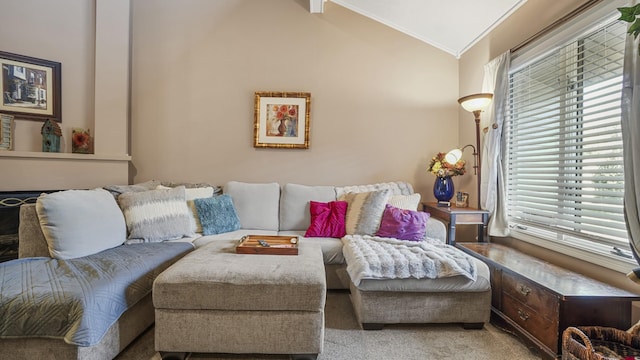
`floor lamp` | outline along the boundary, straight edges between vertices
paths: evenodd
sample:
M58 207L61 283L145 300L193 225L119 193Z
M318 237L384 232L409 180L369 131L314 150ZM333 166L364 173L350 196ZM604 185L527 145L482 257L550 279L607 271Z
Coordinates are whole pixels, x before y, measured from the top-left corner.
M480 114L490 103L494 95L490 93L479 93L477 94L469 95L458 99L459 104L466 110L474 114L475 120L476 142L475 147L470 144L458 149L451 150L446 156L447 162L454 163L461 159L463 150L468 147L472 147L474 151L474 169L477 176L477 209L481 210L481 177L480 134Z

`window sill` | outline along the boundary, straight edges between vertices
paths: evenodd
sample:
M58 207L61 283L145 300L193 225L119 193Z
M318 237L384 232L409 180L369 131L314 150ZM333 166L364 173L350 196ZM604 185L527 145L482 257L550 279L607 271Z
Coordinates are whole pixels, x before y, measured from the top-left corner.
M638 267L638 263L633 259L628 259L617 256L610 253L605 250L596 250L586 247L580 247L576 244L566 244L549 240L539 237L514 229L512 229L509 236L522 241L550 250L599 266L606 268L625 274Z

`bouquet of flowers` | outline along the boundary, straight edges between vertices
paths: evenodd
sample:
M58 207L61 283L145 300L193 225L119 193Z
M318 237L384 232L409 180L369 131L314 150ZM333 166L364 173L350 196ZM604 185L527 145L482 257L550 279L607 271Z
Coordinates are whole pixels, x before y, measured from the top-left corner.
M453 164L450 163L445 160L446 153L439 152L437 155L432 158L428 168L428 171L439 177L451 176L464 175L466 172L465 166L466 162L461 159Z

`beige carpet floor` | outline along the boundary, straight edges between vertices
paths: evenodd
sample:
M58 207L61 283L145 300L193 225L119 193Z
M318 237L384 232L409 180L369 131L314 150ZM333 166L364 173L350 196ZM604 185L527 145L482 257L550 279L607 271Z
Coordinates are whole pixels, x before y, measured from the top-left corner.
M363 331L357 322L347 292L330 292L328 292L325 314L325 327L324 351L318 356L318 360L425 360L430 359L447 360L473 359L475 360L540 359L515 337L489 324L483 330L465 330L459 325L395 325L387 326L381 331ZM154 351L154 335L152 327L120 354L117 360L161 360L160 355ZM272 360L289 359L288 355L275 355L190 354L189 359L232 360Z

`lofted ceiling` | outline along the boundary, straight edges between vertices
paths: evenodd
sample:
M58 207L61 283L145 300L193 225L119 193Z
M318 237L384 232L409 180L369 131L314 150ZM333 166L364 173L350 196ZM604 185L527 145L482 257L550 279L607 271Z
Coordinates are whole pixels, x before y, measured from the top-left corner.
M483 37L527 0L329 0L334 3L377 21L458 57ZM323 4L328 0L310 0L310 12L322 12L328 8Z

